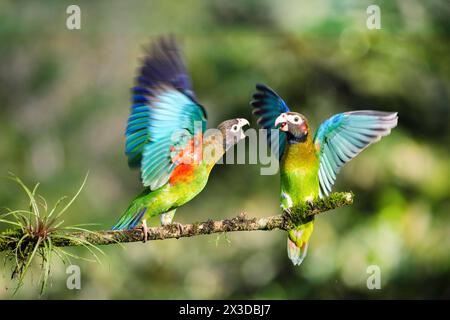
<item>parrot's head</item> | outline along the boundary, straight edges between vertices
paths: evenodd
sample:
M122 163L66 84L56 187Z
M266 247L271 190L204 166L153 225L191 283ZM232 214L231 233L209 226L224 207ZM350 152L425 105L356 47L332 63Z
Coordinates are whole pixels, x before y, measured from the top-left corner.
M305 141L309 133L309 126L306 117L299 113L293 112L287 112L281 114L275 121L275 127L282 131L287 133L289 138L294 138L292 140L299 142Z
M249 123L246 119L242 118L237 118L228 120L227 120L218 125L217 129L221 131L224 141L225 149L227 150L235 144L246 137L245 136L243 129L244 126L249 125Z

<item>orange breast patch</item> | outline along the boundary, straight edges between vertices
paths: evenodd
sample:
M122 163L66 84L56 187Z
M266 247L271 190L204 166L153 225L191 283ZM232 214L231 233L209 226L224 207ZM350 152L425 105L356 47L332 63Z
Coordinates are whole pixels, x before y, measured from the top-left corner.
M176 167L173 171L169 179L169 183L172 185L182 182L189 182L193 180L195 167L195 165L182 163Z

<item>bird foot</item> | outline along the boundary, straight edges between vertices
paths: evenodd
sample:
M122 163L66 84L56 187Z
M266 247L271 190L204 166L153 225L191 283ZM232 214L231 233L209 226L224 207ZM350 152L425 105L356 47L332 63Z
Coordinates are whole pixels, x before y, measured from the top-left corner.
M146 220L143 220L142 225L143 239L143 243L146 243L148 239L148 231L149 229L146 223Z
M292 216L292 212L291 208L287 208L283 210L286 215L291 218Z
M306 200L306 204L310 206L310 207L312 210L314 206L313 201L309 200Z
M181 223L177 222L173 222L170 224L176 226L181 236L181 234L182 234L184 230L184 226Z

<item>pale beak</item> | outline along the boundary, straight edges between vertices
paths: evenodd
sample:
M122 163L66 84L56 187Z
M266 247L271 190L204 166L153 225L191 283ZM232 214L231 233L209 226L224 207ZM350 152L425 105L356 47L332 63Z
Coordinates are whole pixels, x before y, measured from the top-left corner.
M250 125L250 123L244 118L238 118L237 121L238 119L238 123L241 128L246 125Z
M243 139L245 138L245 135L242 129L245 125L250 125L250 123L244 118L239 118L237 119L238 121L238 125L240 126L241 130L241 134L240 138Z
M286 116L283 112L277 119L276 119L274 124L276 128L279 124L280 126L279 130L286 132L288 131L288 126Z

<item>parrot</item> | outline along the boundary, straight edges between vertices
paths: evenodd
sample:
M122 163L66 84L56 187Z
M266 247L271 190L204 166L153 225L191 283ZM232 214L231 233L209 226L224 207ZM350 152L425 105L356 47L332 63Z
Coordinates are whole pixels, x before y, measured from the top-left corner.
M140 176L144 189L134 199L111 230L128 230L136 228L141 223L145 243L148 231L147 220L160 214L161 225L173 224L181 228L181 224L173 222L176 209L191 200L203 190L206 185L211 171L215 164L229 148L246 137L242 128L250 124L245 118L237 118L224 121L214 129L206 130L207 120L206 110L198 101L193 91L190 78L183 60L182 53L173 36L162 36L147 49L132 90L132 103L126 129L125 153L127 157L129 168L140 168Z
M397 125L398 119L397 112L386 112L370 110L351 111L335 114L320 125L313 137L307 118L302 114L291 111L286 103L274 90L263 84L257 84L251 101L252 113L256 116L258 125L268 131L267 139L273 153L280 162L280 178L281 182L280 205L284 212L290 214L293 207L306 203L312 206L312 201L317 198L324 198L330 194L338 173L344 165L371 144L390 134L391 130ZM294 265L300 265L306 256L309 242L314 226L314 217L302 217L300 224L288 231L287 248L288 257ZM278 135L271 135L271 130L277 130Z

